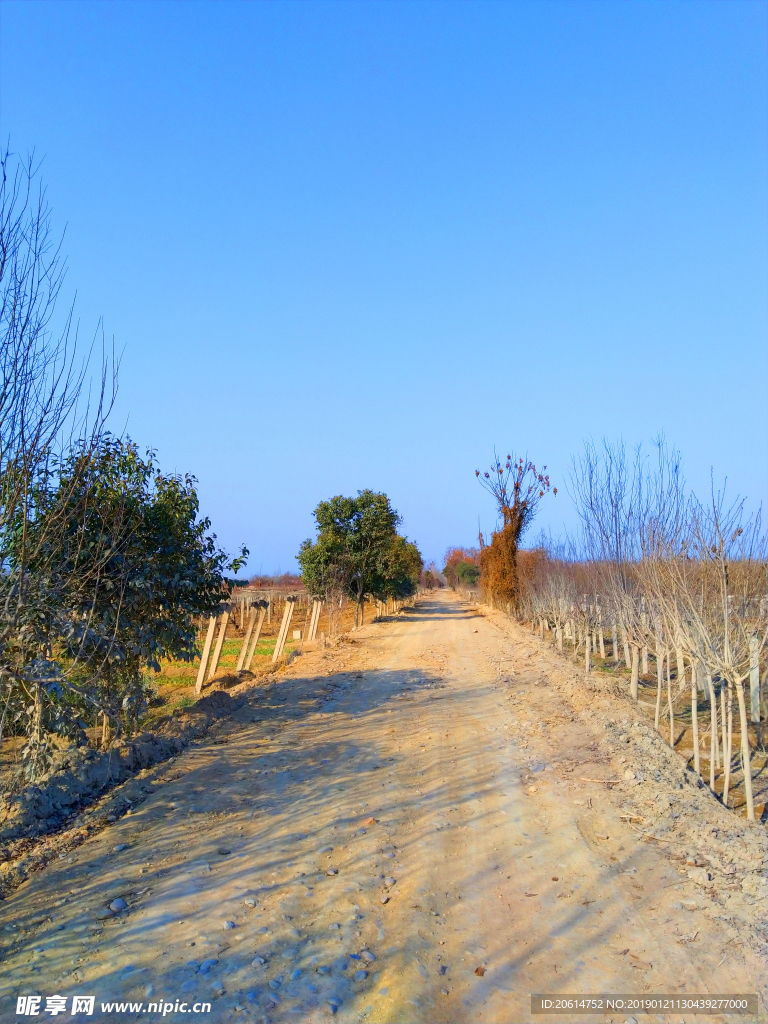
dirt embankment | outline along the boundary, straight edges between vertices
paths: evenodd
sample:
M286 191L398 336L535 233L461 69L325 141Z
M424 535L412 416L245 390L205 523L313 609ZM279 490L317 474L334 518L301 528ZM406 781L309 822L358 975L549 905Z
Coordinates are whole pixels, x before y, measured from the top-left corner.
M95 821L76 822L80 812L98 803L99 816L114 818L141 802L153 789L147 770L177 755L191 743L207 734L215 723L226 719L253 720L254 716L244 697L217 690L203 698L191 707L157 722L157 732L141 734L131 740L115 741L107 751L100 752L88 747L66 748L56 754L51 769L38 785L29 786L16 793L4 793L0 798L0 894L4 896L49 859L61 844L40 842L42 838L69 826L66 847L70 850L97 828Z

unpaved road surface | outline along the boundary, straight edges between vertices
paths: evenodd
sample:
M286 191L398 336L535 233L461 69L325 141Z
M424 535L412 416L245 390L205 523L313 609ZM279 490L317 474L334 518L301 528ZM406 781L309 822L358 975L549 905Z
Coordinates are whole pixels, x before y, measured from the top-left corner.
M750 943L739 943L707 903L712 898L622 815L626 794L593 780L619 779L625 767L607 754L588 714L546 681L558 657L525 631L440 594L393 620L364 627L337 648L301 656L262 698L264 719L233 729L226 743L197 746L164 767L163 784L140 806L21 887L0 909L3 946L0 1019L14 1021L17 995L67 996L67 1021L136 1019L138 1009L103 1013L102 1002L143 1002L143 1020L206 1020L423 1022L626 1021L632 1013L531 1016L530 993L735 993L763 991L765 964ZM212 1002L210 1014L147 1012L148 1002ZM70 1016L72 995L95 995L95 1015ZM664 1021L745 1019L659 1012L637 1020ZM128 909L104 919L105 907L120 896Z

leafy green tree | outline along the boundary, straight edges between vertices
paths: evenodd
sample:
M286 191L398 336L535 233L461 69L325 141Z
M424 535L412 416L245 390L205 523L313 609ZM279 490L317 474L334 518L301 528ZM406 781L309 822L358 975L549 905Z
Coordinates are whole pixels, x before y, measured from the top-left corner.
M355 625L360 624L365 595L406 597L415 591L421 566L421 557L416 546L396 534L401 519L385 494L362 489L355 498L338 496L319 504L314 513L318 534L316 541L307 540L302 544L297 558L301 567L302 578L311 594L329 599L331 594L345 593L356 604Z
M18 718L29 712L32 724L28 746L28 776L38 775L46 763L46 732L78 734L83 717L102 711L117 731L131 729L146 707L149 690L147 672L159 671L162 658L190 660L196 656L194 616L214 612L227 588L224 570L242 566L247 550L232 562L217 546L208 519L198 519L199 507L194 478L161 474L151 451L143 459L133 443L106 436L94 450L72 452L39 479L34 490L35 515L26 525L25 551L33 551L24 575L39 591L35 616L26 622L16 644ZM9 566L15 569L13 546ZM45 541L35 543L37 532Z
M423 564L423 560L417 546L402 536L396 534L391 539L383 559L381 572L372 582L371 592L376 598L383 599L390 597L399 600L409 597L416 593Z
M467 586L475 586L480 578L480 570L478 566L467 560L465 560L458 563L455 570L458 581Z

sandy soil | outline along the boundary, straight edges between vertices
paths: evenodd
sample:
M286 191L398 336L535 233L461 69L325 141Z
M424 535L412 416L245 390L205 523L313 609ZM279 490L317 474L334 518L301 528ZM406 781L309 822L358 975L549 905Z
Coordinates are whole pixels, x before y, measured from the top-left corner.
M764 1012L765 961L751 925L765 914L760 890L741 917L725 914L718 873L672 860L674 841L650 842L642 834L655 819L636 811L644 790L627 772L618 737L603 727L610 696L592 709L588 691L568 690L569 669L537 639L515 625L441 593L395 619L366 626L334 649L304 653L270 688L250 698L260 720L242 721L156 770L144 802L31 879L0 905L3 952L0 1020L14 1019L17 995L96 995L96 1014L65 1019L135 1019L138 1012L99 1013L102 1001L212 1001L209 1020L425 1022L626 1021L633 1013L531 1016L530 993L760 993ZM145 1013L141 1020L190 1020L190 1013ZM670 807L663 782L650 780L656 802ZM694 1015L659 1013L638 1020L685 1021ZM714 805L713 832L722 831L727 812ZM112 916L106 907L118 897L128 906ZM736 835L734 842L755 841L756 832ZM698 1020L745 1019L711 1015Z

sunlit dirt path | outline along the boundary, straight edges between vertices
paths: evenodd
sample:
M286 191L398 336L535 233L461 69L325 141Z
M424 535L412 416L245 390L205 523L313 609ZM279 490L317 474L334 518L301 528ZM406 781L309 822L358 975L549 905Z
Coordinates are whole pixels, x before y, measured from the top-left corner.
M18 995L67 996L67 1020L135 1020L138 1007L120 1013L101 1011L102 1002L142 1002L144 1020L366 1021L410 1022L626 1021L633 1012L531 1016L531 993L754 993L764 966L746 950L735 956L714 921L697 908L680 911L680 876L667 859L619 820L620 795L581 781L581 776L609 778L614 772L589 725L547 683L547 659L538 643L516 626L501 627L449 595L439 595L390 621L364 627L339 648L305 654L292 665L267 697L252 697L266 717L231 734L226 744L192 748L164 770L165 783L132 813L81 846L72 858L39 873L0 908L0 927L28 930L2 965L1 1020L13 1020ZM95 995L95 1015L69 1015L72 995ZM693 1020L692 1014L658 1013L638 1020ZM175 1011L182 1004L212 1003L209 1014ZM129 909L105 918L107 904L120 896ZM174 1006L164 1014L146 1008L157 1000Z

